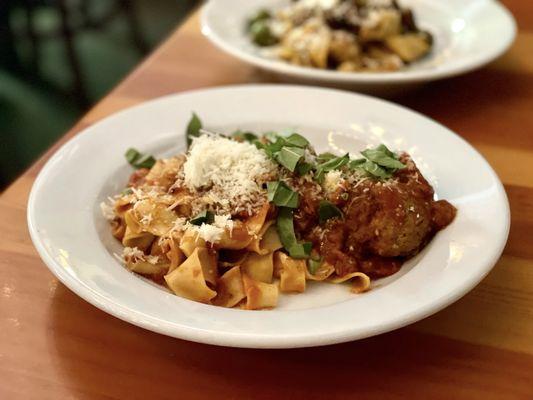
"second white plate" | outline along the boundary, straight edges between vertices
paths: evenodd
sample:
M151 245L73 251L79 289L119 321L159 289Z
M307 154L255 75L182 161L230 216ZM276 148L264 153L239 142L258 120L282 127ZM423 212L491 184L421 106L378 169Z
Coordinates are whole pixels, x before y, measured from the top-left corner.
M402 71L386 73L350 73L302 67L262 56L259 48L251 43L245 31L246 21L258 10L264 8L272 9L290 3L290 0L210 0L202 11L202 31L213 43L226 52L246 62L276 74L285 79L343 87L382 94L386 94L410 85L458 75L477 69L495 59L508 49L516 36L516 24L512 15L505 7L495 0L449 0L445 1L425 0L402 0L401 4L413 9L421 27L431 32L435 39L435 46L430 56Z

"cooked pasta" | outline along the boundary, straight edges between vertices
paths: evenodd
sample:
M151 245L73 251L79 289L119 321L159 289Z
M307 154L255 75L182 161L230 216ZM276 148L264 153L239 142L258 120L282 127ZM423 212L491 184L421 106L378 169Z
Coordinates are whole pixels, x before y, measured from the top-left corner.
M249 19L247 29L252 41L257 45L265 48L264 53L295 65L324 69L331 69L343 72L379 72L396 71L411 63L424 57L431 51L433 39L431 34L418 28L411 10L400 6L396 0L295 0L285 7L274 10L260 10Z
M186 153L166 159L156 160L133 149L128 150L125 157L136 170L131 176L126 189L101 205L103 214L110 222L112 234L125 246L120 258L128 270L153 280L183 298L212 305L253 310L276 307L280 293L304 293L308 284L348 284L354 294L370 290L372 280L394 274L404 261L421 250L437 231L447 226L455 217L455 208L445 200L433 201L433 191L407 153L396 154L383 145L361 152L362 158L328 153L317 154L306 138L296 133L285 135L271 133L261 136L239 130L228 137L189 127L188 136L191 145Z

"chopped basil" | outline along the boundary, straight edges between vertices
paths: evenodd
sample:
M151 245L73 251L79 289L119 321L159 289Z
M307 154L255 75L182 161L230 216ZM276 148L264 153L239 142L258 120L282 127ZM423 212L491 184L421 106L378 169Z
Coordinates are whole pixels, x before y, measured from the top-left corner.
M191 145L193 138L198 137L201 135L200 130L203 128L202 123L197 114L193 112L193 114L187 126L186 131L186 136L187 144L188 148Z
M332 218L343 217L342 211L332 203L326 200L321 200L319 204L319 223L321 224L328 220Z
M323 262L324 261L320 258L321 259L309 259L307 264L309 272L313 275L315 275L318 269L319 269Z
M312 244L308 242L300 243L298 241L295 234L293 222L293 211L290 209L285 207L281 207L277 219L277 229L281 242L291 257L296 258L308 258L312 248Z
M267 20L271 18L271 13L266 9L260 9L257 13L248 20L248 29L250 29L253 24L258 21L263 21Z
M306 138L302 136L297 133L292 133L292 134L285 138L286 144L290 146L296 146L294 147L304 148L308 146L309 142Z
M253 42L259 46L265 47L266 46L271 46L277 43L278 39L273 33L269 25L268 20L264 19L263 20L259 20L252 23L249 29L250 34Z
M152 168L156 161L154 157L150 155L145 155L141 153L137 150L133 148L129 148L124 155L126 159L130 165L137 169L144 168L148 168L148 169Z
M283 146L280 151L275 154L275 158L278 162L280 164L289 170L293 173L298 163L303 156L305 151L303 148L295 147Z
M292 190L284 183L280 181L274 182L267 182L267 188L268 200L276 205L276 206L292 208L297 208L299 203L299 197L298 193Z
M375 163L371 161L366 161L365 163L361 165L361 168L369 174L375 177L382 178L386 179L392 177L393 173L396 170L390 170L382 167Z
M201 225L205 223L206 224L212 224L214 221L214 214L211 212L206 210L200 213L189 221L191 224L200 226Z
M122 190L121 194L124 195L128 195L133 193L133 191L131 187L128 187L123 190Z
M349 199L349 193L347 192L343 192L340 196L342 200L346 201L347 200Z
M363 158L359 159L351 160L348 164L349 168L353 170L360 168L367 160L366 160Z
M232 137L237 140L250 142L254 144L257 139L258 141L258 136L252 132L246 131L237 130L232 133Z
M380 144L377 148L373 149L368 149L361 152L361 154L369 160L382 167L396 169L401 169L406 166L398 160L396 155L392 152L383 144Z
M313 169L314 169L314 166L306 161L300 160L301 161L297 164L296 171L300 176L306 175L308 173Z
M323 163L337 157L335 154L328 152L324 152L326 153L322 153L317 156L317 160L319 163Z
M317 170L316 179L320 182L322 182L325 173L329 171L336 170L341 168L349 162L349 155L348 153L342 156L332 158L325 162L318 165Z

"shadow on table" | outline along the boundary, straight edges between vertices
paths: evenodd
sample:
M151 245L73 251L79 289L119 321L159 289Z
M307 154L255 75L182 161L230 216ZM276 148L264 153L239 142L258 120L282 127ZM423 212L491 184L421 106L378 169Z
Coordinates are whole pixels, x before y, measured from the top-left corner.
M56 354L51 355L66 378L64 385L72 389L73 394L93 398L147 399L160 398L237 398L241 399L298 398L344 398L350 394L379 396L386 393L409 395L422 390L449 390L449 379L462 380L464 361L470 358L476 359L482 348L464 345L454 341L428 336L406 329L351 343L317 348L286 350L261 350L226 348L199 344L175 339L147 331L126 323L103 312L87 303L60 284L57 289L50 312L51 342ZM451 367L444 378L441 363Z

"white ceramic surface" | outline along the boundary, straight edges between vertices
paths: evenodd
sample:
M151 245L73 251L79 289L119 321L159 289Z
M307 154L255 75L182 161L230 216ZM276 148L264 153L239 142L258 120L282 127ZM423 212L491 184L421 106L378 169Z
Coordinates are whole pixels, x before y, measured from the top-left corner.
M401 4L412 8L421 27L430 31L435 37L435 46L431 55L401 71L386 73L347 73L296 66L264 56L262 50L251 43L245 32L245 24L248 18L261 8L275 8L289 3L291 0L210 0L202 11L202 31L215 45L230 54L258 67L276 74L286 80L290 80L349 88L369 92L384 94L425 82L457 75L479 68L501 55L513 42L516 32L516 24L512 15L505 7L495 0L402 0Z
M280 348L323 345L362 338L401 327L434 313L462 296L480 281L496 262L505 244L509 227L509 209L505 193L495 173L481 156L461 138L440 125L414 112L381 100L336 90L277 85L229 87L197 91L160 98L120 112L90 127L63 146L49 161L38 176L29 198L28 223L32 239L45 264L63 283L83 298L106 312L144 328L183 339L226 346ZM122 155L131 146L158 156L173 154L184 149L183 132L193 110L199 114L208 128L225 133L238 128L264 131L290 127L307 136L319 151L331 150L356 152L369 144L385 143L394 149L409 151L425 175L435 187L439 197L449 199L459 210L454 223L438 234L422 253L406 264L399 273L375 283L372 291L359 295L351 294L347 286L312 282L304 294L293 295L283 294L278 308L267 311L250 311L220 308L193 302L173 295L127 271L112 255L122 247L112 236L99 208L100 202L123 188L131 171Z

